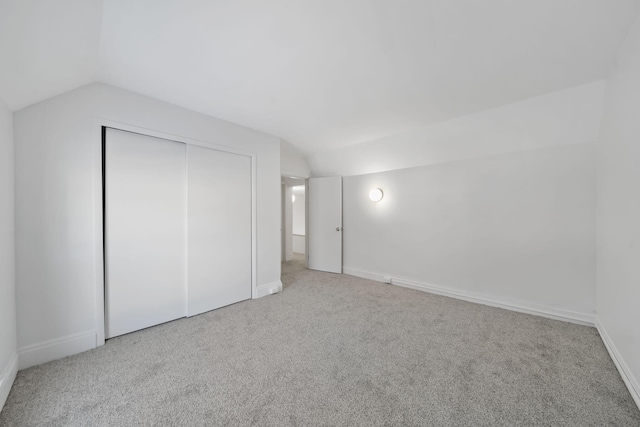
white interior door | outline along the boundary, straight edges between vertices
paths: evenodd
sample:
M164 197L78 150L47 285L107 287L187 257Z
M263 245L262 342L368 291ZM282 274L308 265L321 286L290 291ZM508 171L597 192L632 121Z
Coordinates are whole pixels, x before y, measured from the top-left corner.
M108 129L106 133L105 170L105 259L106 265L105 306L106 338L113 337L185 316L186 308L186 176L185 144L118 130Z
M251 298L252 285L251 280L252 241L251 224L251 157L196 146L189 145L187 149L188 175L188 315L190 316Z
M309 178L308 182L308 191L306 195L308 199L308 228L307 232L308 244L308 265L309 269L338 273L342 273L342 177Z

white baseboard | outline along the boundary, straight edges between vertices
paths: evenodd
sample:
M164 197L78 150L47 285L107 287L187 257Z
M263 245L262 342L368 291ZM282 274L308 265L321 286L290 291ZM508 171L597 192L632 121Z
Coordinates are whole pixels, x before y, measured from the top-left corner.
M283 288L283 283L279 280L273 282L257 286L256 291L256 295L254 299L260 298L269 295L281 292Z
M344 274L350 275L367 279L380 282L385 282L383 274L370 272L368 271L343 266L342 270Z
M2 368L4 368L0 375L0 411L1 411L7 399L12 386L15 380L17 374L18 368L18 359L17 354L18 353L14 352L11 357L7 364Z
M604 344L629 391L639 409L640 407L640 382L635 377L620 353L602 324L599 318L596 318L596 326Z
M389 283L389 280L385 279L391 277L391 284L412 289L445 296L481 304L505 309L518 312L540 316L557 320L567 321L573 323L590 326L595 326L595 314L583 313L560 308L545 306L537 304L518 301L505 300L489 296L443 286L424 283L409 279L393 277L389 275L347 267L343 267L343 273L376 281L385 283Z
M96 348L96 341L97 337L95 331L89 331L50 340L26 346L18 349L18 365L19 369L23 369L79 353Z

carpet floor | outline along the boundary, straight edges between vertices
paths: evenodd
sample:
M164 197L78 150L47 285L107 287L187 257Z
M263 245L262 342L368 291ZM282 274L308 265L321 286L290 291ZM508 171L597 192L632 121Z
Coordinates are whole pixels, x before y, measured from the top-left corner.
M17 426L302 425L431 425L438 426L529 425L552 426L640 426L640 414L594 328L494 308L347 276L307 271L299 258L283 265L284 292L257 300L243 302L187 319L182 319L109 340L104 347L20 371L0 418L0 426Z

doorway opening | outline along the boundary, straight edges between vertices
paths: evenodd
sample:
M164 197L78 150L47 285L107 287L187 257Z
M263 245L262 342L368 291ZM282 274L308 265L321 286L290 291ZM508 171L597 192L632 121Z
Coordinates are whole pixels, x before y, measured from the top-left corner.
M306 191L305 184L292 187L292 250L295 255L306 255L306 199L305 195Z
M282 187L282 261L303 260L306 267L307 240L306 231L307 214L306 191L305 179L296 177L282 176Z

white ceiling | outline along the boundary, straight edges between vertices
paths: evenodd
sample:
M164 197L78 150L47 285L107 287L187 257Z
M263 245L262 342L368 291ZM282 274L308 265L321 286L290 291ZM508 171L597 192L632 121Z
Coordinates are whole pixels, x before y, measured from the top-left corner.
M92 81L108 83L279 136L308 153L345 146L604 78L632 21L640 11L640 0L211 0L0 0L0 96L15 110Z
M0 95L11 108L16 110L86 84L96 81L102 12L102 0L0 0Z

